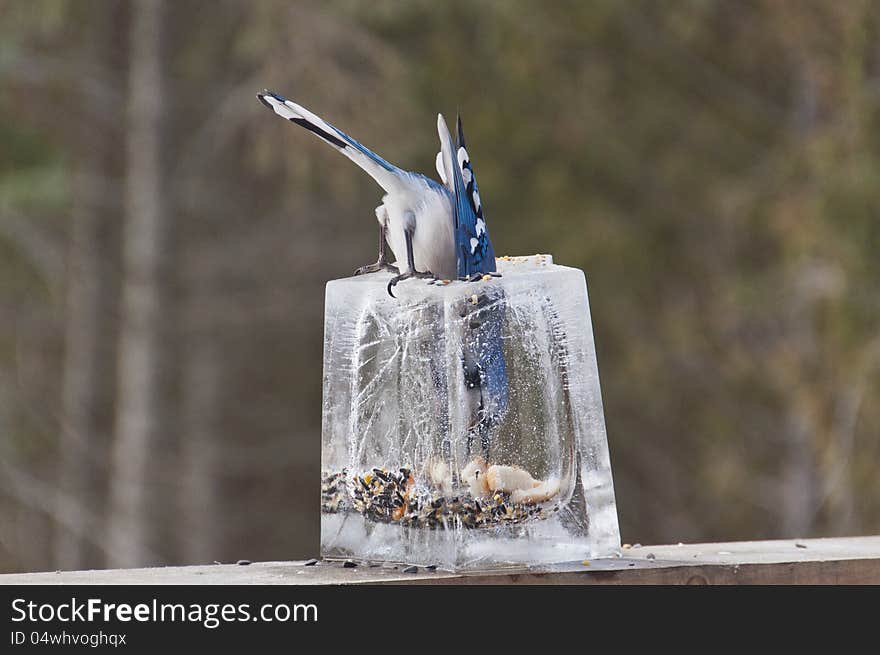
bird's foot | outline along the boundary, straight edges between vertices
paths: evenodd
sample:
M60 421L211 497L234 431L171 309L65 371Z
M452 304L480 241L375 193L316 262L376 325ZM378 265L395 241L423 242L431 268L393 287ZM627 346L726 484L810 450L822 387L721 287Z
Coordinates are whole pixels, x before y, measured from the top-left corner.
M359 268L354 272L354 276L362 275L382 271L392 272L399 275L399 269L395 266L380 260L374 263L366 265Z
M389 295L396 298L392 291L393 287L403 280L414 278L436 280L437 278L434 274L429 271L422 271L424 272L410 270L407 272L402 274L398 274L389 281L387 288Z
M474 273L469 276L464 277L459 279L462 281L473 282L481 280L486 277L502 277L501 273L493 271L494 272L480 273Z

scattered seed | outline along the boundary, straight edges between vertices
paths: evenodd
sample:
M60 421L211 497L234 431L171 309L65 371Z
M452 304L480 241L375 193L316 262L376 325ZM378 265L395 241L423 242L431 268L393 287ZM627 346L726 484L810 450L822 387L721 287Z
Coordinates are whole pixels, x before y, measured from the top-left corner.
M589 560L585 560L581 562L582 566L589 567L591 564Z
M478 302L478 296L475 294L473 294L470 299L470 303L475 306Z
M236 562L237 565L241 565L243 566L250 565L252 561L244 559L241 559Z
M425 567L428 571L432 572L436 571L438 567L437 566L432 564Z
M632 547L632 545L627 543L625 543L621 546L623 550L624 549L631 549Z
M304 563L304 566L313 566L317 564L319 560L315 559L310 559Z
M807 544L797 543L795 545L798 548L805 549L807 548Z
M646 554L646 558L651 560L655 560L656 558L655 554L651 553Z
M410 566L405 568L402 572L405 573L418 573L418 569L419 570L417 566Z
M638 543L636 543L631 547L636 548L641 548L642 546L642 544Z
M357 563L353 561L349 560L348 560L343 563L343 568L355 568L357 567Z

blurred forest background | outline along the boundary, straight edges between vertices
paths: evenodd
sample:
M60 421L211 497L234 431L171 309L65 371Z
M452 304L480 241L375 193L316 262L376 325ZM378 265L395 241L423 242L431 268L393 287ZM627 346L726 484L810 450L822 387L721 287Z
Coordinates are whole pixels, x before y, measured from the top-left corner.
M253 95L266 86L296 99L399 165L434 175L436 112L463 116L498 254L548 253L587 272L623 540L642 543L880 533L880 3L863 1L705 0L484 1L0 0L0 571L311 557L317 554L323 284L373 259L378 186L313 136L273 118Z

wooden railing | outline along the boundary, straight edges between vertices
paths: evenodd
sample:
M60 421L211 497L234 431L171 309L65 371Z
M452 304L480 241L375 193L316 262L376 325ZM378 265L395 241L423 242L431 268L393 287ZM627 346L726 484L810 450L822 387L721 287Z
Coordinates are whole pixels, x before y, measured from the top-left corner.
M880 584L880 536L864 537L648 546L621 549L619 557L588 560L537 569L483 573L456 573L401 566L360 562L346 567L342 562L312 561L269 562L138 569L0 574L0 584L310 584L333 585L364 584L865 584Z

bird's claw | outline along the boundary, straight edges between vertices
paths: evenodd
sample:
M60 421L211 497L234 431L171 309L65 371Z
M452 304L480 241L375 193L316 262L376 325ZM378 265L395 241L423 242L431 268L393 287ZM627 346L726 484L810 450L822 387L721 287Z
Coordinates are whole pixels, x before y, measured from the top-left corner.
M482 279L486 276L495 277L502 277L501 273L495 271L482 273L478 272L462 278L460 278L461 281L472 282L478 281Z
M411 270L405 273L397 275L390 280L387 286L387 291L391 297L396 298L392 291L392 288L402 281L408 279L415 278L436 280L437 278L434 274L429 271L413 271Z
M399 269L395 266L385 262L377 261L377 262L360 267L354 272L354 276L362 275L382 271L392 272L399 275Z

